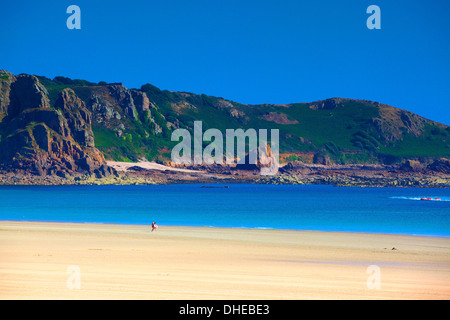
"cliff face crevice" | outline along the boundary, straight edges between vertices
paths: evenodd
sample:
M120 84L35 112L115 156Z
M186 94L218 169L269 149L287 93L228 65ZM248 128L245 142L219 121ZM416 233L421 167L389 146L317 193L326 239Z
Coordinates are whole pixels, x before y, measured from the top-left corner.
M54 107L60 109L66 121L69 132L68 133L80 146L92 148L95 147L94 138L91 125L91 112L86 109L84 101L80 100L72 89L67 88L61 91Z
M1 137L0 144L0 161L3 167L28 171L40 175L54 174L63 175L70 175L78 173L87 174L92 174L99 168L106 164L103 154L95 148L94 135L91 126L91 113L87 109L83 101L79 99L73 90L68 88L60 91L54 107L50 106L47 90L40 83L37 77L29 75L19 75L15 77L9 77L9 81L3 81L1 85L2 93L0 102L2 115L0 126Z

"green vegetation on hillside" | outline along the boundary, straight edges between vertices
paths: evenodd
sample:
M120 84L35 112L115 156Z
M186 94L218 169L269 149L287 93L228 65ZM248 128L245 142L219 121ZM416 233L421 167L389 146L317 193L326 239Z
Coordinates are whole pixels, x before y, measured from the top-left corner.
M162 90L150 84L145 84L139 90L145 93L153 106L148 114L136 116L137 119L130 119L118 105L112 107L121 112L122 118L114 122L93 124L96 145L105 155L107 159L126 161L135 161L143 157L150 160L170 158L170 150L177 142L171 142L171 133L176 128L187 128L192 134L194 121L203 121L203 131L215 127L225 133L225 129L279 129L280 137L280 153L292 154L287 159L306 160L308 154L315 154L317 158L328 157L333 163L364 163L395 162L407 158L433 158L450 156L450 130L448 126L436 123L398 109L369 101L335 98L313 103L299 103L287 105L245 105L219 98L200 94ZM87 103L94 93L99 94L98 87L107 87L106 83L95 84L84 80L71 80L60 76L52 80L44 77L38 78L47 88L51 102L55 100L59 91L67 87L72 87L78 96ZM124 126L123 135L119 136L115 128L120 125Z

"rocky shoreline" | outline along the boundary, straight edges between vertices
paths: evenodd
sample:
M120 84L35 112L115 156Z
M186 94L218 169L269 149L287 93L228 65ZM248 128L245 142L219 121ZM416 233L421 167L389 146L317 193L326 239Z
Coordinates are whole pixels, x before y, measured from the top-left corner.
M165 170L145 169L138 164L119 171L112 167L103 171L94 173L62 176L54 175L38 175L19 170L11 171L0 171L0 185L143 185L158 184L211 183L231 184L237 183L276 184L322 184L338 186L375 187L431 187L450 188L450 161L442 158L439 163L434 163L434 167L440 170L432 170L427 167L416 167L406 164L389 166L375 165L311 165L300 163L291 163L280 168L279 173L273 176L261 176L258 168L248 169L243 169L235 167L211 166L192 167L185 171L170 169Z

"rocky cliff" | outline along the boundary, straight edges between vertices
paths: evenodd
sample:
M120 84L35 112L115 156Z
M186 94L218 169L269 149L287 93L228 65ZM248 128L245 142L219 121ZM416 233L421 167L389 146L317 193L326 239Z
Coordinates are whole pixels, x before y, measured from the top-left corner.
M83 102L72 89L67 88L60 91L55 104L51 107L47 90L34 75L24 75L15 76L3 70L0 74L0 87L1 94L0 99L0 131L1 135L0 146L0 163L5 170L25 170L37 175L58 175L62 176L100 172L113 173L112 169L107 170L104 155L95 147L94 136L91 126L92 115Z

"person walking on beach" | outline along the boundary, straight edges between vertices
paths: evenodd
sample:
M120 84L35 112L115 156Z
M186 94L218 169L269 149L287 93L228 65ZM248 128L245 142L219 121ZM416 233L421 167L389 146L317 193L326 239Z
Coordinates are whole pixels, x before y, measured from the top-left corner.
M152 232L157 230L158 227L156 223L154 222L152 222Z

